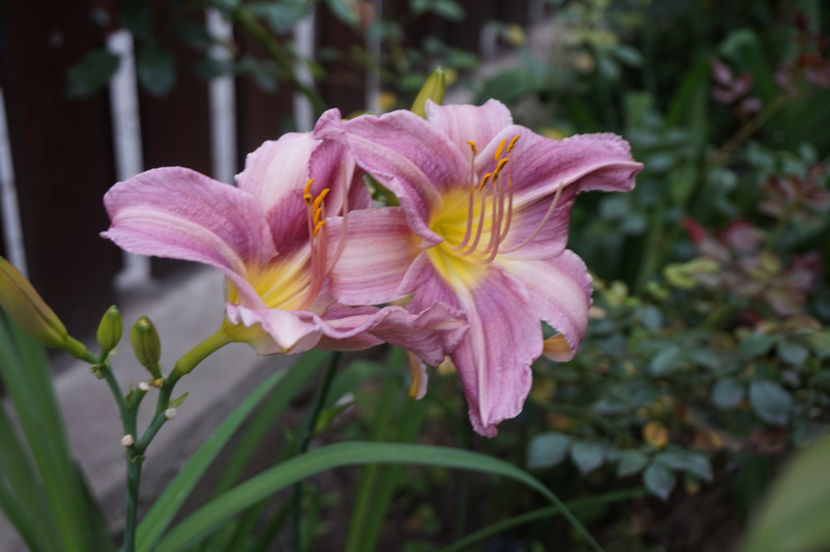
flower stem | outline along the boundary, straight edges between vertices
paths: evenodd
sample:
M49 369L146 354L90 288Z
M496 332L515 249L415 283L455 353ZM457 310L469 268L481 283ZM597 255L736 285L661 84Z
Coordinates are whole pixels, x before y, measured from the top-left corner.
M199 363L221 347L232 341L221 329L179 358L170 374L161 385L157 402L155 415L139 440L127 448L126 455L127 478L126 511L124 542L124 552L134 552L141 470L145 451L162 426L167 420L166 411L169 406L171 394L178 380L184 375L191 372ZM102 370L121 409L125 435L137 436L137 412L141 396L127 404L111 372L108 361Z
M124 537L124 552L134 552L135 548L135 538L137 522L137 513L142 462L143 458L137 457L132 458L128 451L127 460L127 485L126 508L125 530Z
M317 391L312 407L306 419L300 438L296 455L300 455L307 451L311 439L320 414L325 403L341 355L340 351L334 351L331 356L321 384ZM294 552L302 552L304 548L302 541L301 528L302 482L297 482L293 488L293 522L292 527Z

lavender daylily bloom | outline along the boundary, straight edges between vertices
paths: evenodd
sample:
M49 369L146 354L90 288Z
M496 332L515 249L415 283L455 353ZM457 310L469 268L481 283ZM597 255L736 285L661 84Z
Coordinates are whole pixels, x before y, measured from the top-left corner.
M329 292L328 276L340 252L341 234L347 229L351 214L370 205L370 198L351 157L339 143L323 143L309 134L292 133L265 143L247 157L245 170L236 177L238 187L223 184L187 168L171 167L149 170L112 187L103 199L112 224L102 235L129 252L201 262L219 268L227 278L227 298L223 330L232 340L248 342L261 354L302 352L316 346L340 350L364 348L386 341L406 347L427 359L440 362L446 346L454 346L466 329L459 312L442 304L416 312L395 306L384 308L338 305Z
M411 295L406 307L415 312L442 303L464 311L470 328L450 355L463 382L473 429L486 436L495 436L498 422L518 415L531 386L530 364L543 353L542 319L560 332L548 345L548 354L560 361L572 357L585 332L591 292L590 277L580 257L565 248L570 213L576 194L585 190L629 191L642 165L632 159L627 142L612 134L581 135L559 141L547 139L515 124L505 105L491 99L484 106L427 104L425 120L407 111L396 111L379 117L363 116L344 122L332 111L321 119L314 135L347 144L358 165L399 197L400 206L356 212L350 219L342 255L331 275L331 291L339 301L349 304L380 303ZM376 275L370 282L355 279L360 269Z

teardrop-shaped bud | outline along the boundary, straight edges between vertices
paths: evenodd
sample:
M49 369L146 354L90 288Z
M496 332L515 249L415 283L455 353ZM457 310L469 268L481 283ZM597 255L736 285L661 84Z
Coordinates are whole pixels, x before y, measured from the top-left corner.
M123 329L123 325L120 312L115 305L109 307L102 317L97 330L97 341L102 351L102 355L106 355L116 347L122 335Z
M66 328L54 312L45 302L26 278L12 265L4 258L0 256L0 305L21 328L42 344L48 347L58 348L64 346L68 334Z
M159 364L161 350L160 339L153 324L147 316L141 316L134 325L130 333L130 340L137 360L151 373L154 378L161 378L161 370Z
M425 106L427 98L438 104L442 104L446 88L446 77L445 70L439 66L430 74L416 97L410 110L421 117L426 117Z

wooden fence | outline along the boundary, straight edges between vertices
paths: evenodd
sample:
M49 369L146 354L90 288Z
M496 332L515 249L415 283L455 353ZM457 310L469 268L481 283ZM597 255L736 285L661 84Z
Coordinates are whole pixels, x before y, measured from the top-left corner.
M65 94L67 69L92 49L102 47L110 34L118 30L117 0L76 0L69 2L34 0L10 0L0 5L0 86L5 104L12 165L16 190L23 247L29 276L74 334L90 331L105 308L115 301L114 276L121 270L123 259L119 249L98 235L109 224L100 199L109 187L118 180L113 131L114 108L106 91L85 99L70 99ZM168 165L183 165L211 175L212 169L210 86L191 71L195 55L183 46L173 46L178 60L178 82L169 94L160 98L139 90L140 148L144 168ZM246 153L280 134L285 120L294 117L294 95L287 85L266 93L248 75L235 78L232 108L236 124L236 164L241 168ZM416 47L425 36L434 35L451 45L478 52L481 29L491 18L528 25L528 13L545 3L541 0L461 0L467 16L463 21L449 22L426 14L416 21L405 41ZM366 70L355 62L324 63L327 76L314 84L327 103L347 112L366 108ZM314 20L315 51L333 47L342 52L363 43L363 37L337 19L322 1L316 5ZM154 276L178 269L178 265L153 261ZM237 48L256 53L257 47L234 32ZM401 7L407 0L373 1L385 11ZM0 226L0 251L6 256L8 248L4 224ZM157 16L163 16L165 2L153 2Z

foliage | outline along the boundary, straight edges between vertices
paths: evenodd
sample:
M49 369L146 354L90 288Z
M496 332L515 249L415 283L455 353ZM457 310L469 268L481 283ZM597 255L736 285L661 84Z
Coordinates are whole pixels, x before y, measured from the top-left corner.
M498 440L486 444L471 439L455 380L440 366L425 401L402 406L404 383L383 364L357 360L339 375L314 431L367 442L363 450L398 458L422 450L388 443L424 442L475 449L524 467L573 505L580 521L626 543L623 549L643 549L652 533L630 521L631 531L618 528L639 513L624 512L612 502L647 492L657 498L636 503L640 510L657 512L683 499L725 489L731 506L757 507L757 487L769 478L755 475L772 458L809 445L830 425L830 262L829 172L830 58L826 11L815 1L710 3L591 0L553 2L557 33L553 49L540 55L506 22L491 22L502 43L514 48L521 62L484 78L477 77L478 56L433 36L416 43L417 27L427 21L459 26L468 16L457 2L432 0L400 2L379 17L363 3L328 0L324 8L384 51L380 63L363 49L318 52L318 61L348 60L377 73L383 86L383 109L409 104L436 63L447 66L447 80L470 88L480 101L494 97L511 105L518 121L552 137L603 130L623 133L646 168L632 194L590 198L575 208L569 243L595 272L595 291L588 336L571 363L536 362L531 397L519 419L502 427ZM500 480L477 481L439 469L427 470L368 464L361 469L345 546L350 551L384 546L383 523L394 517L397 541L416 551L441 541L454 550L484 542L531 549L571 543L570 525L549 525L557 510L542 507L538 498ZM208 49L217 42L184 8L169 20L158 18L148 2L123 2L121 18L138 42L139 78L148 91L164 94L182 68L157 37L177 36L202 53L197 68L204 77L251 74L266 87L298 83L293 73L297 55L285 34L309 11L312 1L245 2L217 0L208 3L242 28L266 45L267 58L238 49L230 61L211 57ZM289 501L271 497L254 483L230 492L248 458L237 451L208 506L163 537L157 526L152 537L173 548L212 532L199 549L263 550L274 540L289 516ZM823 537L818 517L791 513L822 509L795 492L816 479L826 442L819 442L786 476L759 517L749 543L772 543L784 533ZM117 66L110 53L91 52L68 74L70 94L85 95L101 88ZM304 542L324 538L331 531L321 511L342 497L311 488L305 499ZM296 460L287 476L276 466L261 476L271 492L313 469ZM318 451L319 469L358 458L361 452L335 445ZM246 455L281 409L264 409L243 440ZM307 61L319 82L326 82L323 64ZM444 466L466 463L459 451L449 454ZM291 450L299 437L288 432L284 450ZM803 523L804 531L791 531L791 523ZM165 513L167 524L180 502ZM509 535L498 541L493 527ZM158 32L169 24L173 35Z

